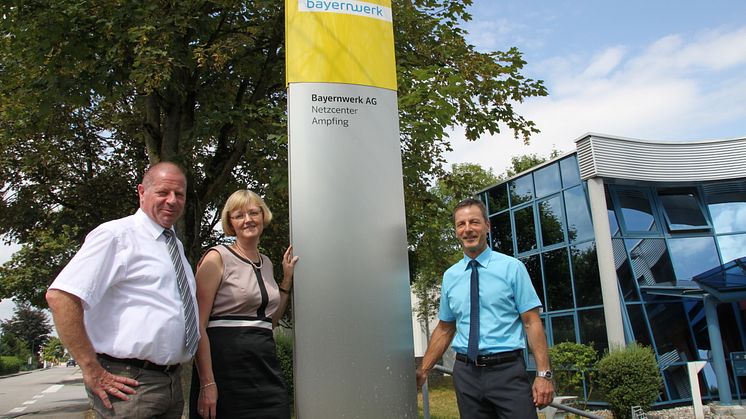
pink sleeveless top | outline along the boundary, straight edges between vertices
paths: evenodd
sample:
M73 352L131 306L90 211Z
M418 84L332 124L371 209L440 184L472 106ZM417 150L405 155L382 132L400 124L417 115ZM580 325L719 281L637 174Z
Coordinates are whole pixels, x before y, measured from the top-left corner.
M273 265L267 256L260 254L262 262L261 269L255 269L251 263L226 245L219 245L210 249L218 252L222 258L223 266L223 275L214 299L208 327L229 327L242 326L266 328L272 329L272 317L277 310L280 303L280 294L278 285L273 276Z

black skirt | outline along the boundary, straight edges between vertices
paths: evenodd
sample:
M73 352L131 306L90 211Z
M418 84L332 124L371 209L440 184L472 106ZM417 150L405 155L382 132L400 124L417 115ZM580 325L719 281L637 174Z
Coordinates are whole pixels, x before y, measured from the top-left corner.
M217 418L255 418L280 419L290 418L289 399L276 352L275 344L271 330L248 327L211 327L206 330L210 341L213 372L218 392L217 411ZM189 411L191 418L200 418L197 408L200 386L196 364L192 376Z

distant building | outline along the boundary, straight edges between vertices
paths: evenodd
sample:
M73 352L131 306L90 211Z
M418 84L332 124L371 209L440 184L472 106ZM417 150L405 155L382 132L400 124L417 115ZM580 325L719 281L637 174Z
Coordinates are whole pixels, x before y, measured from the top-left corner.
M690 142L651 142L588 133L576 141L577 152L568 153L476 194L487 204L491 225L490 243L495 250L518 258L525 263L544 307L543 317L550 345L566 341L592 344L600 351L635 341L654 348L664 380L661 405L691 400L686 365L687 361L710 360L699 377L703 399L722 398L724 402L737 391L728 355L746 350L746 193L746 139ZM746 380L739 381L741 392L746 386Z

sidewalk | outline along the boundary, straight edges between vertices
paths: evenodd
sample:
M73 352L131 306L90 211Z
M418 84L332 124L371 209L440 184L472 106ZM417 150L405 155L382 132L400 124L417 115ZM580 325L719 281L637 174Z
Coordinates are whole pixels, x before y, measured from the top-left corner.
M92 416L87 416L89 408L87 403L83 404L71 405L53 412L45 413L40 412L35 414L24 415L27 417L32 418L53 419L82 419L88 417L94 417ZM82 373L79 367L76 367L74 372L72 373L64 379L60 381L60 384L67 385L82 384L83 380Z

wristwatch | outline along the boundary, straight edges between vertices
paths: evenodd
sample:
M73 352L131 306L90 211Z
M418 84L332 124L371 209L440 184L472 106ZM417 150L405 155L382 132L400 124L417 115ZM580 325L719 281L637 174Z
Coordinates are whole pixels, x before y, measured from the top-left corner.
M551 380L553 375L551 370L545 370L543 371L537 371L537 377L541 377L547 379L547 380Z

